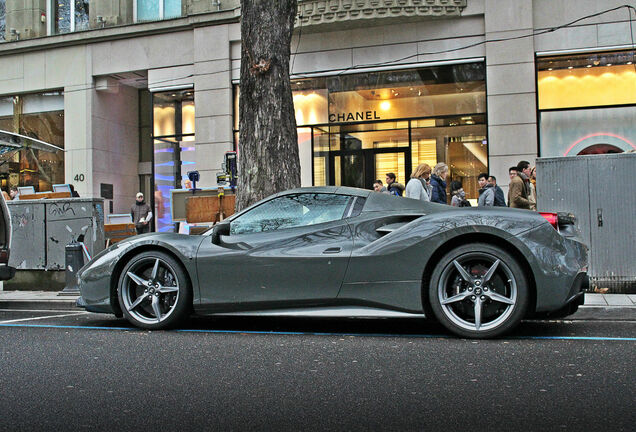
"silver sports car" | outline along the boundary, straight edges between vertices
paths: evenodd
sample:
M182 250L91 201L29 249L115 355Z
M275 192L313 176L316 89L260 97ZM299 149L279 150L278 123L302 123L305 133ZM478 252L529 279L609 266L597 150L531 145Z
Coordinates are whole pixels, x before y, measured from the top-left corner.
M142 328L161 329L175 326L192 313L207 315L240 315L384 316L423 317L434 318L456 335L474 338L495 337L511 330L524 318L542 315L563 316L573 313L583 301L583 291L588 287L586 246L579 241L574 217L496 207L458 208L347 187L313 187L286 191L272 196L230 217L201 236L153 233L140 235L111 246L82 268L78 275L81 293L77 304L89 311L115 314Z

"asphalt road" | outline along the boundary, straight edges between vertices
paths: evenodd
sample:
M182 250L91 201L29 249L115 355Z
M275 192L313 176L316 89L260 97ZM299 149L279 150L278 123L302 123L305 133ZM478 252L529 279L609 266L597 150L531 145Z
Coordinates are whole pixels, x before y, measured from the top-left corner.
M236 318L192 319L182 331L151 332L131 329L125 320L82 312L58 312L0 311L0 430L214 430L434 430L633 431L636 418L636 376L634 368L636 341L636 312L614 319L525 322L506 339L475 341L454 338L437 325L418 320Z

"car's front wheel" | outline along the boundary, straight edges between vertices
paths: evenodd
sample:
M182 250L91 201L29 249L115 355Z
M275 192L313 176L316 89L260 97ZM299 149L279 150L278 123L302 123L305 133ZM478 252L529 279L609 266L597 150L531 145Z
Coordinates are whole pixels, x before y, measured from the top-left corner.
M119 278L118 287L118 296L121 309L126 319L136 326L149 329L162 329L175 326L188 315L192 301L192 293L186 273L178 262L168 254L157 251L147 251L134 256L130 260L125 266Z
M509 331L516 326L525 315L528 304L528 285L522 269L515 259L503 249L489 244L479 243L472 243L454 249L445 255L433 271L429 288L429 301L436 318L450 331L463 337L476 338L487 338L499 336Z

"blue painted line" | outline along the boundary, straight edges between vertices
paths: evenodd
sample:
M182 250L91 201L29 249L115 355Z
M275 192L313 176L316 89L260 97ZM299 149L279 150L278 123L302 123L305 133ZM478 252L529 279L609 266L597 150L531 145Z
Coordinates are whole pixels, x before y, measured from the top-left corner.
M460 339L452 335L400 334L366 333L340 333L318 332L271 331L245 330L217 330L195 329L179 329L172 332L195 333L230 334L257 334L280 335L301 335L324 336L334 336L377 337L412 338L425 338ZM636 342L636 337L605 337L583 336L515 336L507 338L494 340L576 340L599 341L621 341ZM90 326L50 325L42 324L0 324L0 327L52 328L67 329L119 330L132 331L146 331L148 330L132 327L112 327Z
M519 336L512 339L524 339L547 340L592 340L603 341L607 340L612 341L636 341L636 338L624 337L591 337L583 336L579 337L575 336Z

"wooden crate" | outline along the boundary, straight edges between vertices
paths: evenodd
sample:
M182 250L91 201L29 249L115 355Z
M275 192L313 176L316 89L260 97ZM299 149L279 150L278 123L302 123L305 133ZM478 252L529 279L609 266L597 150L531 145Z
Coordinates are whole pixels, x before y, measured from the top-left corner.
M217 222L231 216L235 211L235 195L223 195L221 196L194 196L186 198L186 222L191 223L196 223Z
M131 223L125 223L121 224L104 224L104 230L106 241L106 247L111 245L124 239L137 234L135 224Z

